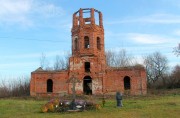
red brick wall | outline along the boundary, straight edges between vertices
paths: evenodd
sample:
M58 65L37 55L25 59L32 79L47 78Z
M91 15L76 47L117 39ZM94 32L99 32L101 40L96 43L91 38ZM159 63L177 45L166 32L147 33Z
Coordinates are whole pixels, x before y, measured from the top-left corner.
M120 68L122 69L111 69L107 70L106 79L103 81L105 81L104 88L105 90L103 91L114 92L119 91L123 93L127 92L124 89L124 79L127 75L130 79L130 86L131 86L129 91L131 95L137 95L146 94L147 89L146 82L146 73L144 68L143 70L143 68L139 70L140 69L126 69Z
M128 67L130 68L111 68L107 67L106 62L104 46L104 31L102 19L102 13L92 8L93 9L86 9L90 11L90 18L83 18L83 11L85 9L81 9L73 14L73 26L71 31L72 35L72 57L70 57L69 62L70 68L66 71L45 71L41 69L39 71L35 71L31 73L30 93L32 97L37 95L46 96L51 95L49 96L59 95L65 93L72 93L71 87L72 89L72 84L67 82L67 80L74 76L81 82L76 84L76 94L83 94L83 85L84 77L87 76L91 77L92 81L92 94L101 94L105 92L112 93L119 91L123 92L124 94L128 93L132 95L137 95L146 94L147 89L146 80L146 73L144 68ZM53 84L53 93L47 93L47 80L52 78ZM124 90L124 77L130 77L130 86L131 84L130 90ZM89 43L90 45L88 49L84 47L85 36L89 36ZM98 12L99 16L99 25L95 24L94 12ZM90 72L85 72L85 62L90 62ZM100 49L97 48L97 40L98 36L100 40ZM90 22L90 24L85 24L86 21Z
M85 73L83 69L81 67L77 72L75 76L80 80L80 81L81 82L76 84L76 93L79 94L83 94L83 78L86 76L90 76L92 79L92 88L93 94L102 94L103 92L112 93L114 94L117 91L119 91L125 94L126 94L127 90L124 90L124 79L126 76L130 77L130 84L131 86L129 91L128 89L129 94L134 95L145 95L147 91L146 76L146 74L145 69L127 69L123 68L119 69L107 69L105 73L101 73L97 71L93 71L90 73ZM56 95L70 94L72 93L71 88L72 88L72 84L71 83L67 83L67 80L73 75L69 74L68 76L68 71L60 72L51 72L46 71L42 72L32 72L32 77L30 85L30 92L31 96L36 96L40 95L41 96ZM48 94L47 89L47 81L48 79L52 79L53 83L53 92Z
M45 96L49 94L52 95L50 94L56 95L56 94L58 95L66 93L68 93L68 84L66 82L68 78L68 74L67 71L59 72L52 72L48 71L36 72L37 71L31 73L30 92L31 96L35 96L39 95L41 96ZM50 79L53 81L53 91L52 93L48 93L47 90L47 80Z

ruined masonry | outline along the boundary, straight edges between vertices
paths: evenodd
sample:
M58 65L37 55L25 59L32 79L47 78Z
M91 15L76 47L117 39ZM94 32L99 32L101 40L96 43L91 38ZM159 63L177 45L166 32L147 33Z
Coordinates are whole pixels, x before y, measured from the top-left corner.
M106 59L104 45L104 32L102 14L101 12L95 9L91 8L87 8L85 9L81 9L73 14L73 24L71 32L72 32L72 55L69 59L69 66L68 70L52 71L43 70L41 67L31 73L30 92L30 96L58 96L68 94L72 94L72 88L73 82L68 81L74 80L78 81L75 86L76 94L95 95L107 93L106 94L115 94L115 92L119 91L125 94L136 95L143 95L147 93L146 74L144 67L140 66L129 67L119 68L110 67L106 65Z

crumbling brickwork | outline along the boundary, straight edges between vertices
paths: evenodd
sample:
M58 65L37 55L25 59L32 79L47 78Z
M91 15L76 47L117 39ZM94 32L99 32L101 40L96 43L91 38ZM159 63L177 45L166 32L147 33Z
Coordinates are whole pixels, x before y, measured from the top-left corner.
M92 9L87 8L85 9L81 9L73 14L73 24L71 32L72 32L72 55L69 59L69 69L65 71L46 71L41 68L39 68L33 72L31 74L30 92L31 96L57 96L63 94L72 94L72 83L68 83L68 80L73 77L77 78L79 81L79 83L76 83L75 89L77 94L104 94L102 93L110 94L115 92L120 91L125 94L138 95L142 95L146 94L147 90L146 79L146 72L143 66L134 67L118 68L109 67L106 65L106 61L104 45L104 33L102 13L96 9L90 8ZM87 18L87 14L89 15Z

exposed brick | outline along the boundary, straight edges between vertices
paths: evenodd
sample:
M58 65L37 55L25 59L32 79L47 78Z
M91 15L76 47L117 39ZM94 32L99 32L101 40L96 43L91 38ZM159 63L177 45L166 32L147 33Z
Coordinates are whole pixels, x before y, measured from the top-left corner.
M104 31L102 17L102 13L99 11L92 8L90 9L81 9L73 14L73 26L71 31L72 33L72 55L69 59L69 66L70 64L69 70L63 71L46 71L40 68L35 71L31 73L30 92L31 96L57 96L67 94L72 94L72 83L67 83L68 79L69 79L73 76L77 78L80 82L76 84L75 90L77 94L86 94L89 90L94 94L104 94L102 93L110 94L119 91L125 94L138 95L142 95L146 94L147 90L146 77L146 70L142 67L138 67L116 68L108 67L106 64L105 52L104 47ZM83 11L89 12L90 16L89 18L82 17L84 15ZM95 21L95 11L99 16L99 21L97 24ZM53 83L48 86L47 79L51 79ZM125 77L130 79L127 83L124 83L124 79ZM52 92L47 92L48 87L52 88ZM125 90L125 85L131 89Z

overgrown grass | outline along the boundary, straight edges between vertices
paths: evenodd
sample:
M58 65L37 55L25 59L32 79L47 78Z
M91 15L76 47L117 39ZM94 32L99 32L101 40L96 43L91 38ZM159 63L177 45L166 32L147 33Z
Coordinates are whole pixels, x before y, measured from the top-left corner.
M105 107L98 111L90 111L71 113L41 113L40 111L40 107L48 101L46 100L37 100L29 98L27 99L12 99L14 98L8 99L0 99L0 118L12 118L10 117L17 118L42 118L40 117L47 118L122 118L120 117L127 118L170 118L168 117L174 118L178 118L180 115L180 94L170 94L172 95L157 96L159 95L147 96L140 96L124 98L123 101L124 106L121 108L117 108L116 106L116 102L114 99L110 99L106 100L106 102Z

